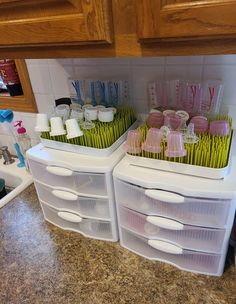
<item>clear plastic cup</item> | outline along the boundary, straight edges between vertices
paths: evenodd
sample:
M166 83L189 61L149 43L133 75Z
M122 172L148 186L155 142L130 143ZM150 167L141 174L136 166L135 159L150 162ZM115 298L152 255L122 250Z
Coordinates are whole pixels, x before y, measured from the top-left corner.
M124 144L124 148L127 153L133 154L137 154L141 153L141 133L137 130L132 130L128 132L126 143Z
M169 123L169 125L171 129L172 130L176 130L181 126L182 120L180 116L174 113L171 113L165 116L165 118L164 123L167 127ZM168 120L168 124L167 123Z
M67 134L67 139L70 139L78 137L83 136L83 133L80 128L79 124L78 124L76 119L70 119L65 122L66 126Z
M230 131L230 129L229 122L224 120L216 120L218 121L213 121L210 123L209 132L212 135L225 136L229 135Z
M89 119L89 120L93 121L98 119L98 110L94 107L90 107L92 108L85 108L85 114L87 114Z
M163 114L158 112L153 112L155 113L150 113L148 117L146 122L148 126L148 127L155 128L161 128L163 126L164 122L164 116Z
M82 109L79 109L75 110L71 110L70 119L74 118L75 119L81 121L83 121L84 117L84 111Z
M92 104L86 104L82 106L83 111L84 110L88 108L93 108Z
M170 131L168 135L167 136L167 148L165 152L165 154L166 156L171 158L174 157L182 157L186 155L187 153L184 147L183 138L182 133L181 133L177 131Z
M56 136L65 135L66 133L65 129L64 128L63 122L61 117L53 117L50 119L51 129L50 136Z
M189 116L188 112L187 112L183 110L180 110L175 113L176 114L182 119L182 121L188 122L187 121L189 120Z
M168 109L164 111L163 110L163 115L166 116L170 114L175 114L175 110Z
M79 104L72 104L71 103L70 108L71 111L81 109L81 105Z
M202 116L195 116L191 119L190 123L193 123L194 125L194 129L196 134L205 133L207 132L208 128L208 121L206 117Z
M55 111L56 116L58 116L62 118L63 122L65 122L69 117L70 113L70 109L69 105L63 104L56 106Z
M161 146L162 132L158 129L154 128L150 128L148 131L147 136L145 141L142 145L142 150L153 153L157 153L161 152Z
M115 116L116 112L117 114L117 109L114 107L109 107L106 109L112 110Z
M47 114L42 113L38 113L36 117L36 122L35 131L38 132L46 132L50 131L49 121L48 118Z
M97 105L94 107L98 109L98 111L101 109L105 109L105 106L103 105Z
M114 113L112 109L106 108L104 109L100 109L98 113L98 117L99 121L104 122L112 122L114 118Z

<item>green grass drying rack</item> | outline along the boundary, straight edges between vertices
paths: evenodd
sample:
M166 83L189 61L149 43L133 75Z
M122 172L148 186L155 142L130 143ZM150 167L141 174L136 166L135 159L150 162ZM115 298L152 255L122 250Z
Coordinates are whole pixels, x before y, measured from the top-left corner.
M166 142L161 142L162 148L161 153L151 153L143 151L138 155L132 155L127 153L127 159L132 165L173 172L177 173L216 179L224 178L228 173L230 165L230 151L236 148L236 135L232 128L232 119L227 116L218 115L220 116L209 118L209 121L213 120L228 120L230 125L231 130L229 136L213 136L209 134L199 135L199 141L195 144L184 144L188 154L184 157L176 158L170 158L165 156ZM142 135L142 141L144 141L146 137L148 129L147 125L145 124L138 128Z
M112 153L125 141L128 130L134 129L138 127L133 109L130 107L121 107L117 109L117 113L113 121L109 123L105 123L97 121L95 123L95 128L90 130L86 130L82 129L84 133L83 136L67 140L66 135L60 136L50 136L49 132L43 132L41 135L41 141L44 146L47 147L59 150L83 154L101 157L105 157L110 155Z

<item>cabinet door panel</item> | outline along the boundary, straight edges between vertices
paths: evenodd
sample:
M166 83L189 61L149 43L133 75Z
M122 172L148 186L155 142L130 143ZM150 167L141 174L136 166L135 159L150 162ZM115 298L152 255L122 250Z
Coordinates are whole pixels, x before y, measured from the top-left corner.
M40 0L36 2L31 0L0 0L0 30L1 34L0 47L9 46L44 45L84 44L91 43L111 43L111 30L109 0Z
M194 0L142 0L137 1L138 27L138 35L139 39L188 39L195 38L228 37L236 35L236 0L227 1L211 0L204 0L200 1Z

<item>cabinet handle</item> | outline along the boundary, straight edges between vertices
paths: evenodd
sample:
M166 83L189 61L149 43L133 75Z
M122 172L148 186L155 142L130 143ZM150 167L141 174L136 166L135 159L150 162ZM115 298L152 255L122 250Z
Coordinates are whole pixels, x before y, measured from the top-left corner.
M80 223L82 220L83 219L79 216L75 214L69 212L61 211L57 213L58 216L63 219L70 222L76 223Z
M165 191L157 190L145 190L145 195L153 199L158 200L169 203L184 203L184 199L185 200L183 196L173 193Z
M183 250L182 248L167 242L159 240L148 240L148 244L152 247L163 252L173 254L183 254Z
M174 220L168 219L163 217L153 216L147 216L146 221L161 228L172 230L183 230L184 226L183 224L178 222Z
M78 197L77 195L70 192L65 191L61 190L53 190L52 193L55 197L65 200L71 201L75 201L79 198Z
M59 176L70 176L74 173L73 172L72 170L60 167L52 166L47 166L46 169L49 173Z

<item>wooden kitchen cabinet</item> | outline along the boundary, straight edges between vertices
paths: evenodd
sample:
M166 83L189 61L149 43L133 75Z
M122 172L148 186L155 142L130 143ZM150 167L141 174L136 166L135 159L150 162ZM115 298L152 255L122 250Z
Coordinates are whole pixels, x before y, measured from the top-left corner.
M0 0L0 30L1 36L0 43L1 47L33 46L42 45L54 45L102 43L110 43L112 39L112 26L110 18L109 0L20 0Z
M149 41L164 39L175 39L180 40L189 39L206 39L217 38L236 37L236 0L232 1L206 0L199 1L197 0L140 0L136 2L137 8L137 12L138 38L142 41Z
M183 55L218 54L236 54L236 4L236 0L225 1L215 0L120 0L40 0L36 1L30 0L0 0L0 29L1 33L0 46L0 58L34 58L119 57L129 57Z

